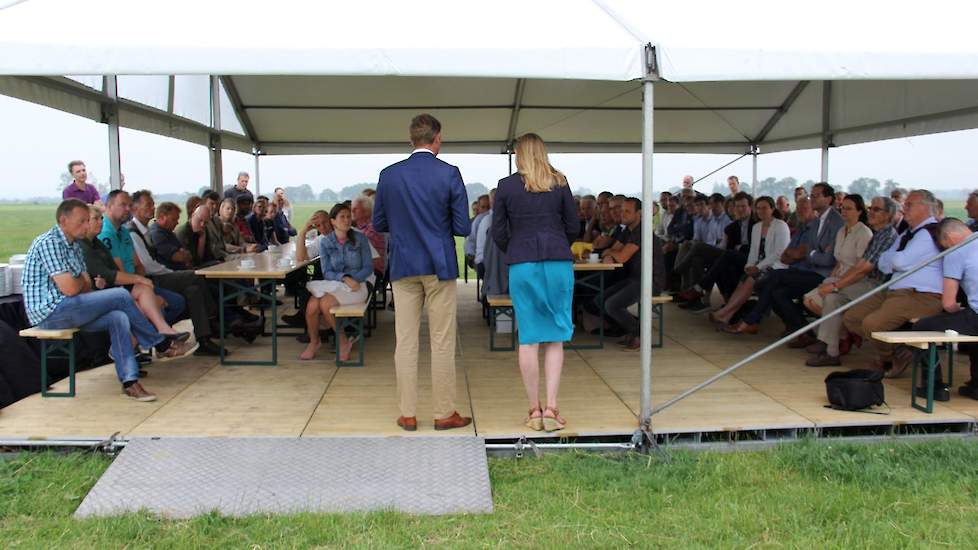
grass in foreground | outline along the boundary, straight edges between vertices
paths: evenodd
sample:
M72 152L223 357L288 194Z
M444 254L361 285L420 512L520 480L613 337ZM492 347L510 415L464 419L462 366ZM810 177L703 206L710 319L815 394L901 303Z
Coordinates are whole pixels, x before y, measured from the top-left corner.
M484 516L414 517L393 513L232 518L210 515L187 521L162 520L143 513L108 519L77 521L70 516L110 461L104 457L80 454L24 454L0 462L0 540L5 548L62 547L217 547L264 548L333 546L414 547L425 545L461 547L716 547L783 546L801 548L975 547L978 515L978 444L973 439L909 444L843 445L806 442L761 452L715 453L669 452L670 462L633 455L562 454L533 460L491 459L490 463L496 513Z

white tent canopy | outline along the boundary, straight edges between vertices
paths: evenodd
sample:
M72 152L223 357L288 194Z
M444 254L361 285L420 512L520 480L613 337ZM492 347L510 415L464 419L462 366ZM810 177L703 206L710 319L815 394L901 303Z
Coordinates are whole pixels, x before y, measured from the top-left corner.
M98 85L89 90L58 75L163 75L119 77L120 125L209 145L209 96L205 84L194 88L192 75L222 75L222 147L271 154L403 151L406 121L419 111L430 111L445 122L446 152L504 152L515 135L538 131L557 152L634 152L640 150L641 78L644 72L645 44L654 44L660 81L656 86L655 151L734 153L792 150L978 127L978 47L965 26L970 19L959 2L939 2L880 10L836 1L820 2L779 26L757 26L755 14L784 7L766 0L743 6L605 0L461 2L435 1L420 7L404 2L370 1L347 3L229 1L151 3L121 1L26 0L0 11L0 76L0 92L102 121L105 98ZM138 79L144 92L127 98L126 85Z

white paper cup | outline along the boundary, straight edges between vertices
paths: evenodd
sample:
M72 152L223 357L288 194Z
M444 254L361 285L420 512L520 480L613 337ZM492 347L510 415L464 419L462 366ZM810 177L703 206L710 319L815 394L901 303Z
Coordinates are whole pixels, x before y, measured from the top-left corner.
M591 253L588 258L588 263L595 264L600 262L600 255L597 253Z

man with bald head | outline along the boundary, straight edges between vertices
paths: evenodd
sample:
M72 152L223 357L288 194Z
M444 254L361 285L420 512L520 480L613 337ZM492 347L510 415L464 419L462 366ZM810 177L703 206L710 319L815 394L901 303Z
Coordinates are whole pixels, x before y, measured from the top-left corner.
M943 260L944 289L942 295L943 312L920 320L912 327L916 331L940 331L953 330L964 335L978 335L978 238L947 255ZM955 218L946 218L938 224L937 231L940 246L946 249L959 244L972 237L973 233L966 224ZM958 390L960 395L978 400L978 346L971 344L960 344L960 350L969 354L970 363L970 379ZM942 381L940 365L936 375L935 399L944 400L949 399L949 391ZM959 288L967 297L966 304L960 305L957 300ZM918 396L922 392L918 389Z
M692 189L694 182L693 176L689 175L685 175L682 180L682 189Z

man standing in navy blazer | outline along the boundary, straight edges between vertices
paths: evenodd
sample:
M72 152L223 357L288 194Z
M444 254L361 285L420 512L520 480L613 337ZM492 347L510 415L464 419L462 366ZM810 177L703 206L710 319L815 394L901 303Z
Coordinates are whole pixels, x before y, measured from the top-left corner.
M436 158L441 146L441 123L430 114L422 114L411 119L410 136L414 150L410 157L386 168L380 174L375 201L373 224L376 231L390 234L388 263L397 310L395 317L396 346L395 359L400 416L396 423L406 431L416 431L418 340L422 311L427 307L430 335L432 391L435 430L442 430L463 427L471 423L471 418L460 416L455 407L456 385L455 364L456 324L456 285L458 270L454 236L468 236L471 231L466 192L459 169Z

